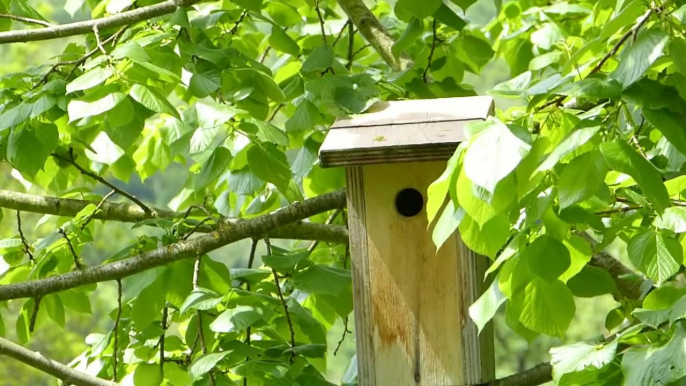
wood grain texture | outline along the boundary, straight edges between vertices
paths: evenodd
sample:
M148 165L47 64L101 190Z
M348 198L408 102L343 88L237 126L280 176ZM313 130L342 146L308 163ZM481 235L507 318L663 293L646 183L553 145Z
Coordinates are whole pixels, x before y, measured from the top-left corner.
M464 129L469 122L484 120L493 113L494 107L493 99L489 97L464 97L460 98L442 98L438 99L380 102L371 107L369 112L349 118L339 120L333 125L319 151L320 164L324 167L414 161L447 160L453 153L458 144L466 140Z
M354 262L354 286L358 365L360 385L464 385L481 383L493 377L493 339L491 330L485 331L480 338L468 315L468 308L481 291L485 261L467 250L456 235L437 252L431 240L425 210L413 217L404 217L396 212L395 199L397 193L406 188L413 188L423 193L445 168L445 161L393 164L369 165L348 169L348 195L350 215L351 246Z

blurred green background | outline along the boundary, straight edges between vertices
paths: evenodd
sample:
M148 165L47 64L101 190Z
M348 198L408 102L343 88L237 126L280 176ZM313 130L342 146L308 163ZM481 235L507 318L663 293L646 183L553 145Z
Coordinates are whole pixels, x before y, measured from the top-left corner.
M495 317L496 362L497 376L501 377L523 370L550 359L547 353L550 347L593 337L607 332L604 328L605 315L618 305L608 296L591 300L577 299L577 313L564 341L548 337L539 337L529 344L505 326L503 309ZM69 363L87 347L85 340L90 333L105 333L110 328L111 320L107 315L116 305L115 283L101 283L91 297L93 316L69 313L64 331L52 323L37 329L28 347L63 363ZM22 44L0 45L0 76L33 66L51 64L68 43L82 41L83 36L44 42ZM125 190L156 206L164 207L179 190L186 170L181 165L175 165L143 182L133 179L127 184L117 181ZM135 236L152 230L139 228L132 231L131 224L107 223L98 222L100 236L83 254L84 261L90 265L96 264L130 243ZM55 385L56 380L17 361L3 358L0 362L0 386L31 385ZM339 382L354 353L354 335L348 335L336 357L333 352L343 332L343 325L339 323L328 331L329 349L329 380L334 383ZM487 66L480 76L472 75L464 80L482 94L508 78L509 71L504 63L496 61ZM49 20L59 24L86 19L90 16L80 10L73 17L63 10L65 0L34 1L30 4ZM213 253L211 258L223 262L231 268L246 266L251 242L245 241L225 247ZM43 237L54 229L56 222L54 218L37 227L41 215L23 213L23 232L30 241ZM493 0L482 0L470 9L467 16L473 24L486 24L494 15ZM0 188L42 194L40 190L24 186L11 176L11 171L7 164L0 164ZM0 311L5 322L7 338L17 341L14 326L22 301L11 304ZM15 237L17 233L15 213L4 209L4 216L0 223L0 239ZM502 109L518 104L520 100L497 100L497 106ZM22 28L21 24L15 23L12 28Z

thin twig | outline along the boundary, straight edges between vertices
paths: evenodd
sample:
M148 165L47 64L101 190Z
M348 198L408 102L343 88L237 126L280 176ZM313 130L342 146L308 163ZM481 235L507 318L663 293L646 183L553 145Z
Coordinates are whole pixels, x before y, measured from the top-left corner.
M69 62L63 62L66 64L74 64L74 66L66 76L65 79L69 79L79 66L83 64L88 59L100 51L99 47L95 47L95 48L88 52L84 56L77 60ZM103 47L105 44L112 43L113 46L117 40L129 26L125 26L121 28L111 36L102 42Z
M348 19L339 32L336 37L333 43L332 44L332 48L335 47L338 42L342 36L343 33L350 24L351 24L350 19Z
M99 48L103 55L107 56L107 52L104 47L101 41L97 24L93 26L94 37L95 37L97 47Z
M114 337L113 360L113 380L116 384L117 380L118 348L118 332L122 311L122 285L121 280L117 280L117 293L118 295L117 300L118 308L115 320L114 329Z
M36 263L33 255L31 251L31 248L22 230L21 218L20 211L16 211L17 226L21 241L23 245L24 252L28 255L29 259L32 263Z
M270 123L276 116L279 111L283 108L284 104L279 104L275 109L271 116L269 118L267 122L269 122Z
M265 50L259 60L259 63L264 63L272 47L270 44Z
M327 220L326 219L325 225L331 225L335 220L337 216L341 213L342 209L337 209L332 212L332 213ZM310 253L314 251L318 245L320 241L316 240L311 243L311 244L307 249Z
M643 208L642 206L626 206L628 207L624 207L610 210L600 211L593 213L596 215L602 216L614 214L618 213L622 213L635 210L639 210Z
M29 322L29 331L33 334L34 330L39 310L42 297L36 297L34 300L34 305L31 316Z
M186 240L193 234L201 227L209 221L215 219L212 217L207 217L201 221L197 224L187 233L182 237L181 236L181 240Z
M65 240L73 258L76 268L79 270L83 269L83 265L82 265L70 239L69 238L66 231L62 228L60 228L59 231L62 235Z
M248 14L248 10L244 10L241 14L239 18L235 23L233 27L228 31L230 35L235 35L235 32L236 34L238 28L244 19L247 14Z
M357 55L358 54L365 49L371 46L369 45L371 44L365 44L365 45L361 47L352 54L352 58L354 59Z
M102 198L100 202L99 202L94 210L90 215L86 217L86 220L80 227L81 230L85 229L85 228L90 222L95 214L100 210L102 206L110 197L116 193L116 191L112 190Z
M165 360L164 353L164 349L165 341L164 343L167 328L168 328L167 322L168 314L168 307L164 306L162 312L161 325L162 329L162 333L160 337L159 343L160 357L159 362L160 360L160 373L164 379L164 364Z
M598 63L593 67L589 75L593 74L601 70L602 66L613 56L615 55L622 46L631 36L635 36L638 32L647 22L652 14L656 10L652 9L649 9L640 17L635 25L621 37L608 53L602 57ZM540 111L550 106L554 105L559 106L567 96L560 96L538 108L537 111Z
M352 332L348 330L348 325L349 319L347 316L344 320L344 330L342 335L337 345L333 355L336 356L347 334Z
M252 243L249 258L247 268L251 269L253 265L256 251L257 245L259 241L258 239L252 239ZM245 341L246 345L251 346L251 328L249 325L246 330L246 336ZM248 385L248 381L247 377L243 377L243 385L246 386ZM249 281L246 285L246 291L250 291L251 289ZM246 357L246 362L250 360L249 356Z
M347 55L348 61L346 67L349 71L352 67L353 61L355 55L354 50L354 38L355 34L354 25L350 19L348 19L348 57Z
M272 269L272 271L277 291L278 297L280 298L285 314L290 333L291 355L290 361L292 364L295 360L295 346L296 348L295 339L295 334L288 307L285 299L282 292L279 281L279 277L276 270ZM271 244L268 238L264 239L267 251L267 256L272 256Z
M318 17L322 35L323 42L326 44L327 42L327 36L325 30L325 22L320 9L319 4L320 4L319 0L315 0L315 9Z
M33 24L40 25L46 27L53 27L54 25L46 21L15 15L9 14L0 14L0 18L5 18L17 21L28 24Z
M92 172L80 166L76 161L73 152L73 148L70 148L69 151L69 158L68 158L56 153L52 153L52 156L68 163L75 167L82 174L90 177L114 190L119 194L125 197L138 205L145 212L149 214L153 213L151 209L134 196L120 189L111 183L107 181L103 178Z
M437 38L437 20L434 18L432 25L432 29L433 35L431 47L428 59L428 63L423 73L423 79L425 83L428 83L428 76L427 76L431 66L436 44Z
M197 338L199 339L202 353L206 354L208 350L206 345L202 321L202 313L200 310L196 310L197 321ZM197 255L194 266L192 284L194 290L198 288L199 277L200 273L202 255ZM215 383L214 376L210 371L210 379L213 386Z

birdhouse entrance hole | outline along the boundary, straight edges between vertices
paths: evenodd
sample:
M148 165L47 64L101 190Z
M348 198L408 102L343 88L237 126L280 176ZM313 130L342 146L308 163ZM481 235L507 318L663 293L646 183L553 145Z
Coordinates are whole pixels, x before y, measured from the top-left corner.
M395 203L398 213L405 217L413 217L419 214L422 209L424 204L424 200L422 194L417 190L413 188L407 188L400 191L396 197Z

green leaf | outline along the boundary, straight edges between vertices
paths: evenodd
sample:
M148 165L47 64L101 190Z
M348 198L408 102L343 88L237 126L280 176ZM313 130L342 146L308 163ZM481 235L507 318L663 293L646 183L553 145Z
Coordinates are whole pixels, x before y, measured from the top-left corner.
M671 145L673 145L677 150L683 154L686 154L686 123L683 121L686 119L686 115L672 112L666 109L653 110L644 108L643 113L644 117L664 135Z
M163 379L163 375L160 371L159 365L148 363L139 363L136 368L133 377L133 381L136 386L158 386L162 384Z
M219 71L210 71L212 72L198 73L194 73L190 80L188 88L192 95L198 98L205 98L219 89L221 85L221 77Z
M259 269L235 268L230 270L231 278L242 282L246 282L252 284L256 284L266 278L271 276L272 272Z
M285 271L290 270L296 266L301 261L307 258L310 254L307 250L303 251L296 251L278 250L274 247L271 255L262 256L262 260L264 264L278 271Z
M600 151L594 150L572 160L563 170L558 181L558 198L561 210L592 197L600 188L604 183L605 177L609 169Z
M521 252L521 258L528 262L530 270L539 277L549 282L553 282L565 272L570 267L571 261L570 254L565 245L553 237L546 235L542 235L536 239Z
M446 205L441 215L436 223L432 232L432 239L437 251L438 251L446 240L451 236L452 236L457 229L465 214L465 211L461 208L455 209L455 204L450 200Z
M559 279L564 282L566 282L580 272L592 258L592 250L590 244L582 237L574 235L567 240L564 240L563 243L569 252L571 260L571 264L564 274Z
M244 331L251 326L263 318L263 311L261 308L244 305L241 305L234 308L228 309L219 315L210 325L211 330L218 333L226 333L238 331Z
M257 127L258 133L258 138L263 141L270 142L274 143L274 144L287 147L289 144L289 140L287 134L283 131L275 126L267 122L253 118L250 118L244 121Z
M678 240L666 236L659 232L652 230L647 230L633 236L628 243L627 250L629 258L636 268L638 270L653 280L659 285L663 283L676 274L680 267L683 260L683 250Z
M42 169L46 161L57 145L59 133L57 128L54 124L39 123L35 123L33 127L27 127L13 130L7 142L7 158L14 168L31 177L35 176L38 171Z
M269 1L265 9L266 11L276 23L283 27L291 27L302 22L303 20L301 16L296 9L289 5L285 3L277 1Z
M569 154L588 141L599 131L600 127L598 125L593 127L586 127L575 130L568 134L550 154L546 158L538 167L535 171L535 173L549 170L556 166L562 158Z
M332 66L334 61L334 53L332 48L327 44L323 44L315 49L307 58L302 65L301 70L303 73L307 73L317 71L323 71Z
M263 0L232 0L232 2L236 4L245 9L255 12L260 13L262 6Z
M490 43L473 35L466 35L461 38L455 40L453 44L456 50L457 55L461 61L471 68L474 73L479 73L484 66L491 61L495 54ZM521 72L517 72L518 75Z
M140 295L134 299L131 314L131 318L136 328L142 330L149 326L152 322L160 317L162 309L165 304L165 289L163 277L160 277L150 285L141 291Z
M619 11L615 17L608 22L604 24L600 33L599 38L600 40L604 40L610 37L621 29L634 22L641 14L645 12L643 4L640 0L635 0L630 2Z
M553 378L557 383L562 376L569 373L581 371L589 367L600 369L614 360L617 350L618 340L616 339L608 343L580 342L564 346L552 348L550 351L551 359L551 364L553 368Z
M567 282L567 285L575 297L590 298L602 295L615 293L617 290L616 284L612 277L606 270L599 268L590 266L586 266L576 275Z
M531 148L530 144L524 141L519 137L507 126L496 119L490 118L489 125L472 138L465 154L464 161L464 171L473 183L493 193L497 184L515 169Z
M456 151L449 160L446 168L438 179L431 183L427 190L427 195L428 197L426 207L427 216L429 224L432 224L436 216L446 200L450 187L455 185L456 181L460 173L461 167L458 169L458 162L464 150L464 146L460 145Z
M136 42L130 41L123 45L119 45L112 51L111 56L115 59L129 58L130 59L137 62L149 62L151 59L145 50L141 45Z
M165 113L173 116L178 119L180 119L180 115L176 109L167 99L156 90L140 84L134 84L129 93L132 98L150 110L161 113Z
M218 352L205 354L197 358L192 362L188 368L188 373L193 380L197 380L210 371L225 357L231 353L231 351L225 351L223 352ZM159 366L157 370L159 371Z
M76 99L71 99L67 108L70 122L86 117L98 115L108 111L112 109L123 100L126 99L126 95L112 88L106 86L103 88L98 88L83 97Z
M468 248L477 253L489 257L493 259L496 254L507 241L510 231L510 224L507 218L503 215L499 215L490 220L481 227L468 215L465 214L458 227L462 240Z
M198 190L208 186L213 181L223 174L227 169L232 158L230 151L226 148L221 146L216 148L210 157L205 162L195 180L195 189Z
M320 265L313 265L293 275L293 284L298 288L306 292L313 293L317 293L330 294L336 296L351 285L351 276L350 271L342 269Z
M19 125L28 119L31 115L33 109L33 105L24 102L10 109L3 112L0 116L0 131L9 128L13 128Z
M393 55L399 56L402 52L406 50L417 42L420 38L423 31L423 24L421 20L413 17L408 24L402 35L400 37L393 45L391 48Z
M682 233L686 232L686 207L671 207L666 209L664 213L654 221L653 225L658 228L671 230L676 233Z
M669 41L669 35L663 31L656 28L640 31L636 40L631 45L624 49L618 59L619 64L613 73L610 74L610 77L617 80L625 89L643 76L643 75L658 58L662 56L663 51Z
M454 12L448 6L443 3L441 3L437 10L433 13L433 17L444 24L458 31L462 31L467 23L459 16Z
M563 337L575 313L575 305L571 291L560 281L556 281L549 283L540 278L536 278L528 284L519 296L515 296L514 302L520 307L522 311L519 319L522 325L534 331L552 336Z
M508 299L500 291L498 285L498 280L496 279L489 287L469 308L469 314L472 320L474 321L478 328L479 333L483 330L487 323L493 318L500 307Z
M184 301L180 308L179 313L184 314L188 309L208 310L217 306L222 301L222 297L213 291L202 287L198 287L191 292Z
M300 53L300 46L285 32L279 27L273 24L271 32L268 39L270 46L279 51L287 53L294 56L298 56Z
M520 97L522 93L528 89L531 81L532 75L531 71L527 71L511 79L496 85L493 89L488 92L488 94L496 96L509 97Z
M299 104L293 114L285 125L287 132L304 132L313 129L320 119L320 113L317 107L310 101L304 98Z
M196 102L195 106L197 113L200 128L214 128L227 122L237 114L245 112L244 111L227 105L217 103L212 100L205 100Z
M620 99L622 92L622 86L616 79L603 79L593 77L595 78L588 78L568 84L555 91L558 94L578 98L605 99L609 99L616 100Z
M685 322L679 322L674 330L674 334L666 344L658 345L639 345L629 348L625 353L622 359L622 368L625 376L624 384L629 385L667 385L686 376L686 353L683 349L686 345L686 326Z
M64 329L65 323L65 311L64 306L60 298L56 295L49 295L44 297L42 301L44 302L48 312L49 317L58 325Z
M615 141L602 143L600 149L608 164L612 169L630 176L636 181L657 212L661 213L670 205L668 193L656 168L647 160L627 143L620 139L613 140Z
M71 82L66 87L66 92L71 93L92 88L101 84L111 77L115 72L114 68L110 67L104 68L96 68L83 74Z
M439 8L442 4L442 0L428 0L423 2L419 2L411 0L398 0L397 6L406 11L411 13L417 18L421 20L435 13Z
M481 226L499 214L505 212L515 198L511 193L514 188L514 178L508 176L497 185L494 194L490 194L480 187L472 184L464 173L460 173L457 182L457 201L468 215Z
M275 185L280 191L285 192L288 188L292 174L285 154L273 146L266 146L265 144L264 148L259 146L253 146L248 150L247 155L248 163L252 172L259 178Z

